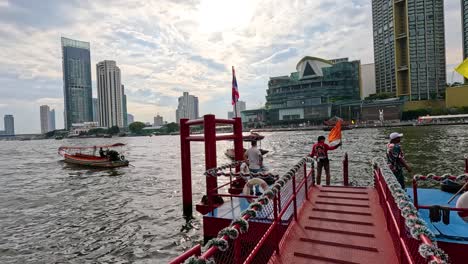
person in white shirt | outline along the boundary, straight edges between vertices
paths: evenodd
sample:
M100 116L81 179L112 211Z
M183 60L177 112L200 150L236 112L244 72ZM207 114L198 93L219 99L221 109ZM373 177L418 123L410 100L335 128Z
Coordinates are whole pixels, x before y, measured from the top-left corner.
M257 142L252 140L251 144L251 148L250 148L246 151L244 155L244 159L248 160L250 172L255 173L257 173L261 171L262 163L262 156L260 150L257 149Z

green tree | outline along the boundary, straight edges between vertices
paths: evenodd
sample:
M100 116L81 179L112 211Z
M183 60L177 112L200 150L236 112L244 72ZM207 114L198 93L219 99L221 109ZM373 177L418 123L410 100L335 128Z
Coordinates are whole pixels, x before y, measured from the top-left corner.
M177 123L173 122L171 123L169 123L164 126L164 128L166 132L167 133L178 132L179 130L179 125Z
M102 128L92 128L94 129L91 129L88 131L88 135L94 135L103 134L107 133L107 130Z
M135 122L134 122L129 125L129 129L132 133L137 134L141 134L143 133L143 129L145 126L145 124L141 122L137 122L139 121Z
M107 132L109 133L107 134L111 134L114 135L119 133L120 131L119 127L117 126L113 126L109 128Z

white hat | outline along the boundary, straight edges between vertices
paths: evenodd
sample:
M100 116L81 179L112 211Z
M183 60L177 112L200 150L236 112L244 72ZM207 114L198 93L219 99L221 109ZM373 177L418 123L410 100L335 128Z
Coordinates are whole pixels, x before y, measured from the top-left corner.
M389 137L390 139L391 140L402 137L404 135L396 132L392 132L394 133L391 133Z

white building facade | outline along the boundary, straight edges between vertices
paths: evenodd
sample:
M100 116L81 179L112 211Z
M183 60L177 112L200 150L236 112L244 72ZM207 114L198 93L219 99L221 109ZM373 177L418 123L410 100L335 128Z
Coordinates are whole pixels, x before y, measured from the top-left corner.
M123 94L121 82L121 72L115 61L105 60L106 61L99 62L96 67L97 77L98 104L99 120L99 125L102 127L111 127L113 126L124 127L124 120L123 116L124 112L123 98Z
M154 117L154 122L153 126L157 127L158 126L163 126L164 124L163 117L158 114L158 115Z
M47 105L43 105L41 106L40 107L40 116L41 132L42 134L55 130L55 111L54 109L50 110L50 107Z
M367 97L372 94L376 94L376 84L375 69L375 65L376 64L373 63L369 64L362 64L361 67L361 80L362 84L361 93L361 99L363 99Z
M199 106L198 97L191 95L190 96L188 92L184 92L182 96L178 98L178 107L176 111L176 122L179 123L181 118L196 119L199 117Z

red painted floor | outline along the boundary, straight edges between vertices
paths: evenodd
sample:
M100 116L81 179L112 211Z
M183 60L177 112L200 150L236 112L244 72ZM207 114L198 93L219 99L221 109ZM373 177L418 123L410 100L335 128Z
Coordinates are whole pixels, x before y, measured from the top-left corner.
M399 263L390 236L386 230L386 221L380 207L376 190L372 188L336 187L318 186L311 189L308 201L303 205L297 222L293 224L287 233L279 255L274 255L268 263L333 263L344 264L367 263Z

